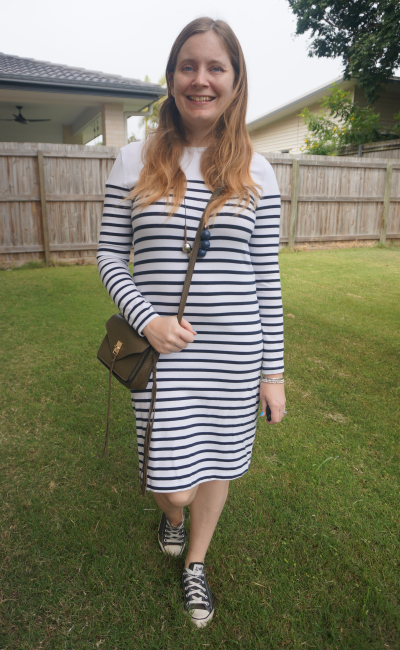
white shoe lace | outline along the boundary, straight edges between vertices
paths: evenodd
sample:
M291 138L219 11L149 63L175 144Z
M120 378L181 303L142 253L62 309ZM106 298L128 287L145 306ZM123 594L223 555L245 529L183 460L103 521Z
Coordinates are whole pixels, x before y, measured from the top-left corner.
M184 584L186 598L189 602L190 607L195 609L197 605L209 606L209 603L206 589L204 579L201 574L188 568L185 571Z
M164 543L167 544L175 543L182 544L184 539L184 519L178 527L173 527L167 518L164 534Z

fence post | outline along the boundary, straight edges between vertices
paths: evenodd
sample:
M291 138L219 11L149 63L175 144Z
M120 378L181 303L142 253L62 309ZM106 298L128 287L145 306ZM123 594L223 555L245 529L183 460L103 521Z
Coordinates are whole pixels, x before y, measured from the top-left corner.
M44 250L45 256L45 261L46 265L49 265L50 261L49 236L47 206L45 185L44 164L43 151L39 150L37 152L38 161L39 177L40 196L41 206L41 215L43 235Z
M390 205L391 192L393 171L393 163L387 163L387 167L385 181L383 208L381 225L380 238L380 244L386 244L386 236Z
M299 178L299 167L300 167L298 159L293 159L292 166L292 173L291 196L291 207L289 227L289 246L292 250L294 249L296 228L297 212L298 200Z

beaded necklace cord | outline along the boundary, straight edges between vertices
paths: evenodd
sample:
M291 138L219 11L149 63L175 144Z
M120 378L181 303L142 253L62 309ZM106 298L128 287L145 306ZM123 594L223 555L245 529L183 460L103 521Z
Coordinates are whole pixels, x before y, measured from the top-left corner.
M207 252L210 248L210 238L211 234L209 229L205 228L201 234L201 242L200 247L198 251L198 257L204 258ZM189 256L192 250L191 246L187 240L187 225L186 221L187 217L186 206L185 199L183 205L185 211L185 215L184 236L185 240L181 250Z

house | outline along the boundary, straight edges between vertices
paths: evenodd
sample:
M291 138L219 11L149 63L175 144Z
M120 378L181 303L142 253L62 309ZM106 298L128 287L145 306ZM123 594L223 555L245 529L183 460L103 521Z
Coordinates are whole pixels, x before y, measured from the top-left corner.
M362 107L367 105L364 91L359 87L356 79L346 80L341 76L323 85L272 110L247 124L248 129L255 151L266 152L297 153L301 151L308 132L303 119L299 114L307 106L313 114L321 112L322 108L319 101L328 94L334 83L338 83L343 90L351 92L352 100ZM375 111L380 113L381 125L388 128L394 124L393 115L400 111L400 77L393 77L383 89L380 97L374 106Z
M160 85L134 79L26 58L0 53L0 142L35 142L61 144L74 144L85 145L101 134L104 145L123 146L127 143L127 118L136 115L142 116L151 114L152 104L167 93Z

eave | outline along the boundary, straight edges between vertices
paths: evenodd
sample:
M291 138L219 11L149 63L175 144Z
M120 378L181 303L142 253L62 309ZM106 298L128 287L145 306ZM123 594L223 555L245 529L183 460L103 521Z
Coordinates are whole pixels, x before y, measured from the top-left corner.
M149 104L157 100L166 94L166 91L160 86L153 89L140 85L136 86L131 85L121 86L110 83L104 83L100 84L87 82L83 83L78 83L75 81L68 82L68 80L63 82L50 80L48 81L43 80L23 79L20 76L4 75L0 77L0 88L18 90L71 94L91 95L120 98L129 98L148 99Z

